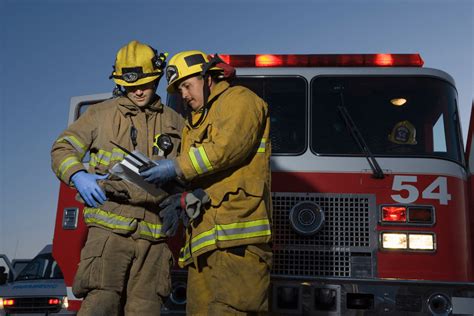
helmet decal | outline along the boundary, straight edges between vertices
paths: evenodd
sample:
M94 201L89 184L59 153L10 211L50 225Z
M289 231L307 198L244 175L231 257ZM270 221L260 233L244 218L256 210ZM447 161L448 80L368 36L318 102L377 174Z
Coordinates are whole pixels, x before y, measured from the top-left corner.
M206 61L203 56L202 54L196 54L185 57L184 56L184 61L185 61L188 67L190 67L198 64L202 64L206 63Z

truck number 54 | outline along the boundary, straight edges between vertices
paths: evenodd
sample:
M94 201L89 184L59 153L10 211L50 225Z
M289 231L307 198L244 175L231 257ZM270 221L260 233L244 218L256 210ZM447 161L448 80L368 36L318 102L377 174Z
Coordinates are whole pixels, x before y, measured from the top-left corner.
M419 197L419 189L414 185L412 185L417 183L417 176L395 175L393 181L392 190L400 192L402 194L392 194L391 196L393 200L397 202L406 204L415 202ZM422 199L433 199L438 200L441 205L447 205L451 198L451 194L448 193L447 181L447 177L438 177L422 191Z

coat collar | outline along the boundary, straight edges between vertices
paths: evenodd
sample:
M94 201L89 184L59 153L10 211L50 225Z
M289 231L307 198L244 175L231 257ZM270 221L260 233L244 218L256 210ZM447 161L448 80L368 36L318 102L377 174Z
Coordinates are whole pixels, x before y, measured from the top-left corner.
M230 85L229 84L227 81L219 81L221 82L217 82L212 88L208 99L208 102L212 102L222 93L227 89L228 89Z
M127 115L135 116L142 111L142 109L134 104L131 100L126 97L119 97L117 101L119 105L118 107L121 112L124 116L129 116ZM156 112L162 112L163 108L163 104L162 104L160 96L159 96L155 94L154 99L150 105L148 105L145 109L145 113L148 114L152 114Z
M220 81L213 86L211 90L210 95L208 99L208 104L209 104L215 101L218 97L221 94L225 91L230 87L230 84L226 81ZM203 111L205 110L204 107L203 107L196 111L191 111L191 119L193 123L195 123L199 120L201 116ZM189 129L191 126L187 120L186 125L187 125ZM201 122L199 125L203 124ZM203 114L206 115L208 114Z

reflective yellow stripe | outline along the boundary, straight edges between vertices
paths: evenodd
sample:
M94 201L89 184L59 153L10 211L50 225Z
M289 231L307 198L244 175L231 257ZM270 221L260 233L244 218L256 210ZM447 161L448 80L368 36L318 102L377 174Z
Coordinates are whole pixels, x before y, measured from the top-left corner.
M258 149L257 152L262 153L264 153L266 150L266 140L267 140L266 138L262 138L262 140L261 141Z
M134 232L137 228L137 222L139 225L139 231L141 236L146 236L158 239L166 237L164 234L161 234L162 224L154 224L149 222L143 221L138 222L135 218L121 216L98 208L94 208L84 207L84 219L87 224L97 224L104 227L115 230L122 230L128 232Z
M259 220L228 224L216 225L216 227L208 231L202 233L191 239L191 249L189 249L189 245L187 245L181 249L179 261L183 262L188 260L192 256L190 254L210 245L216 244L217 241L225 241L258 237L271 236L271 227L269 219L261 219Z
M66 141L70 143L76 150L82 154L86 152L87 147L78 140L75 136L69 135L67 136L65 136L57 140L57 142Z
M71 167L75 165L80 164L80 162L76 156L70 156L63 160L58 169L58 175L61 179L63 177L67 170Z
M125 217L118 215L102 210L98 208L94 208L84 207L84 219L87 224L94 223L99 224L102 226L112 229L119 229L127 231L135 231L137 223L136 219L132 218Z
M123 160L124 156L124 152L118 148L113 148L112 152L109 152L102 149L99 150L97 154L93 153L92 155L91 153L91 158L89 164L94 167L98 165L99 164L106 166L110 165L111 162L115 161L119 161Z
M212 229L208 231L203 233L202 233L194 238L193 239L191 243L192 245L192 251L195 252L205 247L216 243L215 236L215 229Z
M260 220L221 225L217 225L217 240L231 240L248 238L266 236L270 236L271 232L270 223L268 219L264 219Z
M202 174L211 171L213 168L208 158L204 148L203 146L202 146L198 148L192 147L189 152L189 156L192 162L193 166L198 174Z
M121 149L117 148L113 148L112 151L111 158L111 162L114 161L119 161L123 160L125 155L127 155Z
M131 226L126 225L112 224L108 221L95 218L92 217L90 218L85 219L85 223L88 224L98 224L105 227L112 229L118 229L130 231L131 231L135 230L129 227Z
M188 245L186 245L186 246L180 249L179 259L179 262L184 262L191 258L191 256Z
M155 238L165 238L166 236L167 235L161 233L162 225L160 224L154 224L147 222L141 222L139 223L140 227L140 235L149 236Z

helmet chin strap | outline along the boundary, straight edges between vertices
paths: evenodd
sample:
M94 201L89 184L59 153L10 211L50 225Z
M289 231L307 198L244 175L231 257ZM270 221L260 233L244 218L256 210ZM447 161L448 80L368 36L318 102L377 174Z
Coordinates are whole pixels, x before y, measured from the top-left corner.
M210 77L209 74L206 73L203 78L204 81L203 86L203 105L201 109L197 111L201 113L199 118L196 123L192 123L192 114L188 115L188 121L189 125L193 128L199 126L206 117L211 106L212 105L208 103L208 99L210 94L210 87L208 82Z
M116 85L112 92L112 98L125 97L129 98L128 97L127 94L123 87L117 84ZM158 78L154 80L153 91L154 95L156 95L156 93L161 77L160 75ZM142 107L145 108L149 106L149 105L155 101L155 97L154 97L150 99L149 103Z
M223 62L221 58L216 53L208 62L202 65L202 70L200 74L203 78L204 82L203 87L203 105L202 109L201 114L197 122L193 124L191 115L188 116L188 122L192 128L199 126L206 117L211 106L212 102L208 104L208 99L210 95L210 91L209 78L212 78L209 74L209 70L219 63Z

